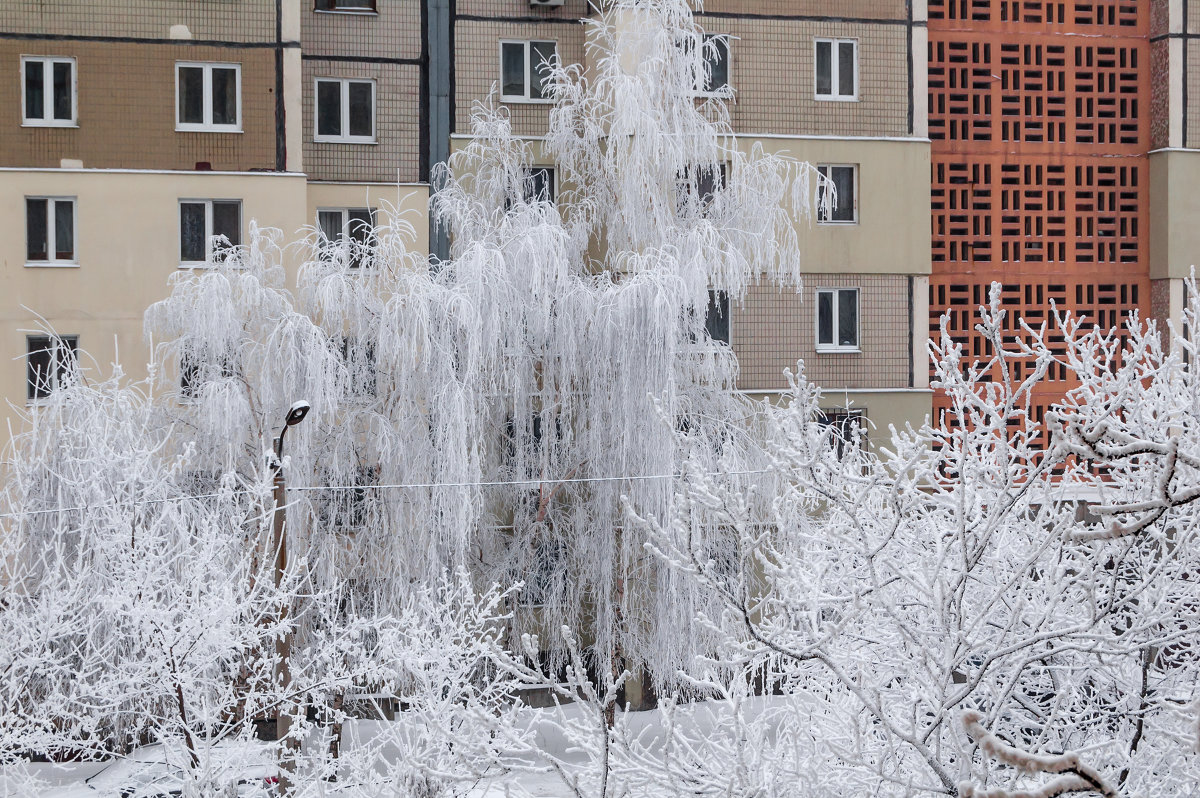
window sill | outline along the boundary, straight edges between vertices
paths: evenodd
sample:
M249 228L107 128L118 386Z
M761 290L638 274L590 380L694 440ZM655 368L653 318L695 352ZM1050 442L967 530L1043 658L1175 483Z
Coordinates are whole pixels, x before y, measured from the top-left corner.
M859 224L857 219L853 220L848 220L844 221L838 220L818 220L816 225L821 226L840 227L855 226Z
M197 262L181 262L177 265L179 269L187 269L191 270L204 269L211 269L226 265L223 263L210 263L206 261L201 261Z
M25 268L68 269L80 268L80 264L76 261L33 261L24 263Z
M862 350L858 347L841 347L817 346L815 350L817 354L861 354Z
M244 132L241 127L221 126L185 125L177 124L175 130L177 132L217 133L233 133L240 134Z
M338 138L332 137L313 137L314 143L348 144L371 145L378 145L378 140L374 138L354 138L342 137Z
M313 13L319 14L362 16L378 16L378 11L372 9L365 8L361 9L313 9Z
M79 129L78 121L56 121L48 122L46 121L26 120L22 122L21 127L26 128L49 128L72 129Z
M538 99L513 96L506 96L502 95L499 100L503 103L514 104L543 105L553 105L554 99Z
M856 96L846 96L816 95L815 100L819 102L858 102L859 98Z

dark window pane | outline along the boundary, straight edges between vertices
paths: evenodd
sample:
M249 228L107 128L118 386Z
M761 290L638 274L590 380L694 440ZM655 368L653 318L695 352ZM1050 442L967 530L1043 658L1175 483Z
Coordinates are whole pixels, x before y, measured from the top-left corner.
M839 45L838 94L849 97L855 95L855 44L851 42L840 42Z
M205 203L180 203L180 240L181 244L180 259L184 262L200 262L206 260Z
M180 363L180 395L186 398L195 398L200 382L199 369L195 360L185 354L181 356Z
M706 36L706 42L710 43L705 52L705 59L711 69L706 91L715 91L727 87L729 82L729 48L728 39L722 36Z
M372 84L368 82L350 82L348 86L349 108L349 136L373 137L373 103L372 99L373 89Z
M27 262L49 261L48 238L48 201L44 199L26 199L27 225Z
M55 258L59 260L74 260L74 202L69 200L55 201Z
M830 174L836 189L836 204L832 214L832 220L851 222L855 220L855 171L853 167L847 166L836 166L830 168Z
M341 123L341 83L336 81L318 81L317 86L317 135L324 136L342 136Z
M237 91L237 70L232 68L216 67L212 69L212 123L218 125L234 125L238 124L237 113L238 104Z
M56 347L57 363L57 381L60 386L67 371L76 365L78 354L78 336L61 336Z
M544 99L548 91L547 79L549 66L555 62L556 42L536 41L530 43L530 74L531 78L530 95L531 99Z
M44 63L36 61L25 61L25 115L27 119L45 119L44 74Z
M214 253L240 244L240 202L217 202L213 201L212 205L213 225L212 235L217 238L213 245Z
M318 226L322 235L330 242L335 242L339 240L342 234L342 226L343 224L341 211L318 211Z
M546 167L539 167L527 170L526 177L523 185L524 197L527 202L554 202L554 169Z
M525 47L523 43L502 43L502 67L501 94L507 96L525 96Z
M203 67L178 67L178 85L179 123L202 124L204 120L203 109L204 105L203 90Z
M53 97L54 119L66 121L72 119L72 89L71 80L72 64L65 62L53 63Z
M817 296L818 302L817 314L818 318L818 332L817 341L818 345L830 345L834 344L833 319L834 312L833 299L833 292L827 291L820 291Z
M816 94L823 96L828 96L832 94L832 43L827 41L817 41L816 46Z
M372 212L368 209L350 209L347 214L347 232L351 242L350 268L358 268L364 265L364 260L368 254L366 248L372 233Z
M52 339L46 336L28 336L27 341L27 395L30 400L40 399L48 396L53 387L53 344Z
M706 331L712 340L729 344L731 340L730 333L730 305L729 296L725 292L709 291L709 299L706 314L705 323Z
M854 347L858 346L858 334L857 330L858 318L858 297L856 289L838 291L838 345Z

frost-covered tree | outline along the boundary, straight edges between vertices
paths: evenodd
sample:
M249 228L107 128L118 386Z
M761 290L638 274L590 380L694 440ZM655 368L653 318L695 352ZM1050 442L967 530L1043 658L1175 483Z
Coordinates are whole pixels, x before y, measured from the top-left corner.
M774 480L766 503L756 495L757 479L713 477L713 452L698 445L670 526L655 528L656 547L677 570L701 581L721 604L706 617L728 634L722 660L728 666L765 670L788 700L791 728L843 783L842 795L945 795L1173 794L1186 792L1197 778L1195 722L1198 531L1189 458L1200 423L1195 400L1200 378L1187 364L1193 339L1132 320L1123 340L1117 331L1085 330L1067 317L1057 320L1064 344L1052 343L1047 328L1027 329L1014 341L995 292L979 326L995 353L987 362L971 363L945 333L932 347L938 387L950 398L950 410L936 425L893 431L888 445L868 452L854 432L820 424L818 390L797 375L784 407L769 409L767 451ZM1065 362L1082 384L1046 417L1048 432L1032 419L1032 390L1053 362ZM732 559L714 559L704 541L725 534L732 542ZM1194 330L1195 301L1185 314ZM1027 365L1019 379L1011 363Z
M289 533L316 573L333 572L371 585L377 600L399 602L413 581L426 584L448 568L467 567L480 584L526 582L513 604L513 634L537 630L548 649L561 649L558 628L567 623L591 643L594 668L609 675L647 661L664 678L686 664L698 635L686 605L672 600L682 585L645 554L641 530L623 525L622 498L642 515L665 517L681 460L674 424L725 449L730 467L742 462L749 404L733 395L737 361L705 331L710 307L739 302L753 282L765 278L795 287L802 271L799 225L814 202L817 174L809 166L744 145L733 136L722 99L697 97L715 43L705 41L685 0L619 0L588 21L590 65L546 64L553 107L543 153L557 165L558 204L535 189L532 145L514 136L504 110L484 104L473 113L472 138L439 175L432 211L452 235L451 259L431 265L414 251L406 222L373 230L367 241L333 246L316 234L299 247L282 247L277 234L259 230L212 268L179 273L170 296L146 314L163 380L184 372L190 403L179 412L180 428L193 431L202 458L226 468L258 457L290 402L303 396L315 410L289 437ZM284 266L290 256L301 261L295 290L288 288Z

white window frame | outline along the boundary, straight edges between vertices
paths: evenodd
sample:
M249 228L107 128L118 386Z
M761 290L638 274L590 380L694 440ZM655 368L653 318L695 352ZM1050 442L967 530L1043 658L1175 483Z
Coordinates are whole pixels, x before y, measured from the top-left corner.
M848 225L858 225L860 216L859 211L859 164L843 163L821 163L817 165L818 172L822 169L839 168L851 168L853 175L853 198L852 219L848 220L820 219L820 208L817 209L817 225L843 226ZM823 175L824 179L833 180L829 175Z
M79 264L79 246L78 235L79 225L77 196L27 195L23 200L47 200L47 260L31 261L26 258L25 266L37 268L77 268ZM60 259L56 257L56 249L53 245L56 228L56 202L70 202L72 206L72 240L74 257L70 259ZM26 255L28 255L28 206L26 202L25 207L25 237Z
M243 94L241 76L241 64L233 62L216 62L176 61L175 66L175 128L177 132L242 132L243 108ZM235 73L236 101L236 124L213 124L212 119L213 114L212 73L213 68L233 69ZM183 122L180 117L180 72L182 68L203 68L202 93L202 108L204 121L200 123Z
M727 79L725 85L706 92L699 86L693 86L694 96L704 98L731 98L733 94L732 43L735 37L729 34L721 33L702 33L702 43L710 39L720 39L725 42L726 66Z
M551 104L555 101L550 98L534 98L530 96L534 66L531 61L532 42L550 42L554 44L554 57L559 60L559 42L555 39L501 39L498 44L498 62L500 69L499 89L503 93L504 83L504 71L503 52L505 44L520 44L524 46L524 95L509 95L501 93L500 98L501 102L539 104Z
M373 144L377 143L377 85L374 79L362 78L318 77L314 79L313 94L313 125L314 141L326 143L340 143ZM348 87L349 83L369 83L371 87L371 136L354 136L349 134L349 109L350 105ZM342 135L319 135L318 119L319 115L319 87L322 82L336 83L340 84L340 118Z
M22 126L33 127L78 127L77 78L77 65L75 57L22 55L20 73L20 93ZM71 117L65 121L53 118L53 67L54 63L68 63L71 67L70 93L71 97ZM26 79L26 64L32 62L40 62L43 66L43 118L31 118L27 116Z
M325 242L329 246L329 250L322 249L322 257L328 252L348 248L351 240L349 227L350 221L350 212L366 210L369 214L373 237L378 220L379 209L372 206L335 206L331 207L317 207L315 226L319 237L323 237ZM321 214L336 213L340 215L340 231L339 238L335 240L331 239L324 235L324 231L321 225ZM361 264L348 264L351 271L366 271Z
M182 250L182 204L205 204L205 259L200 261L184 261L180 252L179 268L209 268L213 253L213 203L236 203L238 207L238 220L239 242L233 246L241 246L244 218L242 200L237 198L180 198L177 203L176 221L177 225L177 249Z
M855 102L859 101L860 76L859 39L853 38L815 37L813 41L813 87L815 99L819 101L846 102ZM838 51L841 43L849 43L853 45L854 51L854 83L852 95L843 95L839 93L840 80ZM831 94L823 95L818 92L817 47L820 42L830 43L831 47Z
M861 352L861 321L862 317L861 290L858 286L827 286L817 288L815 293L816 305L814 316L814 339L816 353L854 353ZM854 292L856 310L855 341L854 345L841 345L837 343L839 324L839 310L838 293L845 291ZM820 296L824 293L833 294L832 311L833 315L832 323L833 343L820 343Z

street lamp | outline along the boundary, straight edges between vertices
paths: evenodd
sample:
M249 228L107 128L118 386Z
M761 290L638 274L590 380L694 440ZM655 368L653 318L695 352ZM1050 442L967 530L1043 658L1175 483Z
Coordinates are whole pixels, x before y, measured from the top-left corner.
M287 429L300 423L306 416L311 408L309 402L300 399L289 408L279 435L274 440L274 458L271 465L274 477L273 486L273 528L272 543L275 553L274 583L277 590L281 586L288 562L287 544L285 527L286 487L283 466L283 443ZM294 769L293 755L296 741L286 740L291 724L292 701L279 703L276 721L276 739L285 740L284 749L281 753L278 786L281 796L288 792ZM290 632L276 637L276 680L281 694L290 689L291 679L289 659L291 650L292 636ZM286 621L290 608L285 604L281 607L280 622Z

